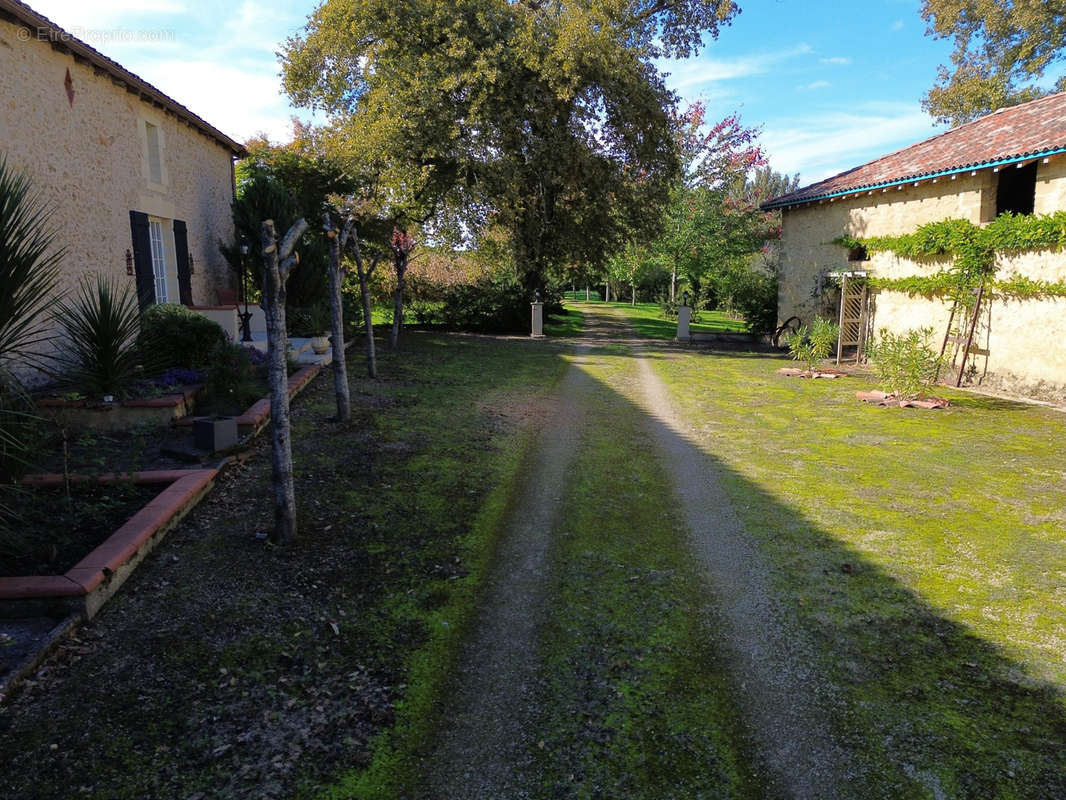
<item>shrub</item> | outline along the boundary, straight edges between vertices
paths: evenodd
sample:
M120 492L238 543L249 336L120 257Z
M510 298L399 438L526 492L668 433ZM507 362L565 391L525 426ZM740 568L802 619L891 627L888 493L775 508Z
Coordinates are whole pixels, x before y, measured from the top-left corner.
M530 300L515 281L499 276L483 278L472 284L458 284L448 287L444 292L444 304L439 310L439 322L445 326L454 329L490 332L512 332L528 330L530 318Z
M85 279L73 298L59 306L53 317L69 339L66 346L55 356L65 379L95 400L104 395L123 396L132 383L143 373L137 345L140 317L136 298L129 285L119 286L111 279L97 275L95 281Z
M148 307L141 316L140 332L137 343L144 359L162 367L175 367L195 369L205 366L216 347L227 341L226 334L219 325L202 315L179 304L161 304Z
M238 415L266 394L266 356L260 351L222 340L210 353L206 366L206 380L198 400L198 411L206 411L217 414Z
M816 318L810 329L805 326L789 336L787 340L790 353L794 360L804 362L808 372L813 374L817 367L819 362L829 356L833 347L837 343L839 332L839 326L832 322L821 318Z
M877 337L868 346L868 353L881 382L882 388L901 399L915 397L932 386L941 364L941 356L932 347L933 328L911 329L897 335L886 329L881 329Z
M744 318L746 326L751 333L765 333L774 331L777 324L778 298L778 285L777 278L750 271L738 282L733 298L733 307Z

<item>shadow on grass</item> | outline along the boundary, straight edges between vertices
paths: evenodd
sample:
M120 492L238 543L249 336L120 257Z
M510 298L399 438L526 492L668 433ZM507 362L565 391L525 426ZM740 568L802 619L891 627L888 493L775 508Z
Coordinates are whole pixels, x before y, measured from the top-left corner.
M963 625L950 619L851 546L845 544L761 486L732 469L685 436L630 401L626 401L631 413L642 417L666 452L706 465L715 473L745 521L745 537L764 559L785 631L795 630L807 641L812 665L825 687L800 686L817 691L831 739L853 757L845 768L847 786L825 787L825 796L861 797L1066 798L1066 715L1061 687L1037 679L1025 665ZM712 604L737 602L726 587L711 586ZM758 636L764 620L752 620L734 634ZM806 731L795 730L790 735L802 739ZM991 405L1013 411L1014 405Z

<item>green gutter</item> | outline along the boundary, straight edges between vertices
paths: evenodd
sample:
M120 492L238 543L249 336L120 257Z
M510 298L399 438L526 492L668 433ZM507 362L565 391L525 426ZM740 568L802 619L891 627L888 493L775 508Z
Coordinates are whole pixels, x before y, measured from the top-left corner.
M791 201L771 201L760 206L761 210L767 211L777 208L810 203L816 201L892 187L914 182L926 180L1026 161L1033 160L1066 153L1066 146L1054 149L991 161L893 180L876 184L856 187L839 191Z

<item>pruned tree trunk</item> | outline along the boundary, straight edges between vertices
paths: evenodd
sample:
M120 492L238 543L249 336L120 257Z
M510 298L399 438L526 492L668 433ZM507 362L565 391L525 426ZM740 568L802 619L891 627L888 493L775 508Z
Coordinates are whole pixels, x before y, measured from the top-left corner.
M670 301L671 303L675 302L676 298L677 272L676 258L672 266L670 289Z
M268 378L270 386L272 457L272 481L275 506L275 526L272 539L279 544L290 545L297 535L295 494L291 445L287 366L286 362L287 344L285 309L286 283L292 268L300 261L294 247L309 225L301 217L288 231L279 245L273 220L265 220L261 226L261 239L264 267L262 286L268 341Z
M403 306L404 278L407 266L405 257L394 259L394 264L397 282L394 297L393 320L389 338L390 349L396 350L398 346L399 336L403 321Z
M350 244L355 262L359 281L364 321L368 376L373 379L377 378L376 369L376 354L373 328L371 299L369 287L369 282L378 263L380 256L375 256L368 267L363 258L359 244L357 231L353 228L348 243Z
M585 289L586 298L586 302L590 301L590 289L587 283Z
M342 231L334 225L329 212L325 211L323 215L323 227L329 240L329 286L332 332L331 338L334 382L338 421L345 422L350 419L350 391L347 377L342 299L341 295L342 273L340 262L340 253L354 227L354 219L347 220Z
M394 297L394 310L392 327L390 333L390 349L394 350L398 348L399 335L403 324L403 299L405 284L405 276L409 261L409 255L414 246L414 239L404 231L394 228L391 243L396 280L396 287Z
M635 307L636 299L636 287L634 283L631 286L632 293L631 294L631 305Z

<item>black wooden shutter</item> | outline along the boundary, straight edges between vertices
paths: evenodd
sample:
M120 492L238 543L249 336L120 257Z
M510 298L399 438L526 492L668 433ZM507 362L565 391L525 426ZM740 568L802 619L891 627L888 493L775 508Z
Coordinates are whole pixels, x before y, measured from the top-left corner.
M175 220L173 224L180 302L187 306L192 306L192 299L191 278L187 237L187 226L185 222L180 220Z
M147 214L131 210L130 217L138 301L139 307L142 311L156 302L149 230L149 223Z

